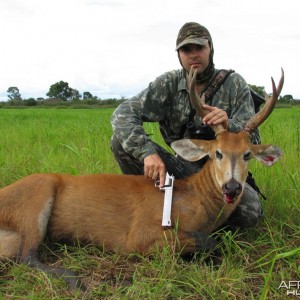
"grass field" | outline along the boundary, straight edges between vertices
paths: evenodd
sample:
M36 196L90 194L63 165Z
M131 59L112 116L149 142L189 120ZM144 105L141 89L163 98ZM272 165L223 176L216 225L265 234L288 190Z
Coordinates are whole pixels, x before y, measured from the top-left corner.
M300 288L295 287L288 290L282 285L283 281L287 285L292 281L300 283L300 116L300 108L276 109L261 129L263 143L272 143L280 147L284 153L284 157L271 168L264 167L252 160L250 169L262 191L269 198L263 202L265 218L257 227L236 233L224 232L223 237L222 259L217 267L207 262L207 257L198 257L191 261L184 261L168 247L154 253L152 257L124 256L117 254L109 254L90 245L85 247L72 247L64 245L42 245L41 254L42 260L53 266L62 265L78 272L89 290L83 295L70 293L62 280L51 278L43 273L12 262L0 263L0 299L168 299L296 299L300 297ZM0 114L0 187L5 186L28 174L37 173L65 173L76 174L99 173L120 173L114 160L109 147L111 128L109 120L112 109L89 109L85 110L65 109L45 109L7 110L1 109ZM157 142L162 143L157 127L152 124L146 124L146 132L154 135ZM287 295L287 291L298 295Z

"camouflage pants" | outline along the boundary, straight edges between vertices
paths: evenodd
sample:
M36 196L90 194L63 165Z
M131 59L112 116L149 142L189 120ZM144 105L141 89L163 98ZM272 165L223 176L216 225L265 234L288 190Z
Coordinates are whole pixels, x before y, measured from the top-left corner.
M263 215L263 209L257 192L246 182L240 204L229 218L227 225L234 227L246 228L249 227L254 226L259 222ZM184 160L179 157L173 155L157 144L155 144L157 152L164 162L168 173L173 175L178 179L187 177L199 171L208 159L206 158L196 162L189 162ZM128 174L143 175L143 170L144 166L142 162L125 152L121 145L115 136L113 134L111 141L111 149L118 163L123 174Z

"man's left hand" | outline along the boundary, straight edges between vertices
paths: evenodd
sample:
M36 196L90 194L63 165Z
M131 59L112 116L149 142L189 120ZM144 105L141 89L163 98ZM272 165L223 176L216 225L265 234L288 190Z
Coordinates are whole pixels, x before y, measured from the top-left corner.
M217 107L210 106L206 104L203 104L203 108L208 111L208 114L203 118L203 122L206 124L211 125L215 125L222 124L225 129L229 128L228 127L228 117L227 113L223 110Z

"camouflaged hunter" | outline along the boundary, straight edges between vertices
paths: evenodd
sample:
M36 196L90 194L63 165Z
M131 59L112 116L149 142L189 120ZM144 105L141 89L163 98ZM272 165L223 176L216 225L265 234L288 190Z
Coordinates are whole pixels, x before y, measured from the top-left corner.
M213 59L214 52L212 39L207 29L198 23L191 22L183 25L178 34L176 42L176 48L179 60L183 68L167 72L158 77L144 90L137 95L124 102L116 109L111 118L111 123L114 131L111 142L111 147L115 157L123 173L128 174L143 174L143 163L145 158L151 155L156 154L160 156L168 172L178 178L184 178L193 174L201 169L206 159L191 163L173 155L162 147L153 142L142 126L144 122L158 122L161 134L168 145L175 141L184 138L203 139L210 140L215 138L214 132L202 122L201 117L196 114L190 100L189 89L187 81L187 72L184 68L179 54L180 49L190 44L202 46L209 45L210 49L207 68L196 75L196 83L205 85L201 93L204 93L219 70L215 69ZM224 110L228 117L228 131L233 132L241 131L249 119L255 114L254 105L249 86L239 73L232 72L218 89L211 99L204 99L208 105ZM246 183L241 203L237 209L235 218L239 226L250 226L256 224L262 216L262 209L257 192ZM258 128L251 133L251 143L260 145L260 138Z
M161 134L168 145L172 142L185 137L191 137L187 125L191 124L190 117L192 111L185 74L184 70L176 70L165 73L147 86L149 87L136 96L124 102L116 109L112 116L111 120L115 135L120 142L125 151L140 161L142 161L146 156L157 153L156 148L142 126L144 122L159 122ZM240 131L254 113L254 107L249 87L241 76L237 73L232 73L216 93L209 104L224 109L229 117L229 131L234 132ZM193 122L195 126L194 131L199 133L199 137L205 138L205 133L210 132L209 127L204 125L200 117L195 115ZM256 144L260 143L260 139L257 129L252 135L252 142Z

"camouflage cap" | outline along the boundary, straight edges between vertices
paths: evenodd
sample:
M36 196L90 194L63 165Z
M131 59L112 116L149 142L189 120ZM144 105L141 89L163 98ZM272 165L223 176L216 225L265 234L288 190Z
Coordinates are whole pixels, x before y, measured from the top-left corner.
M195 22L188 22L183 25L179 31L176 42L176 51L180 49L183 46L187 44L191 44L206 45L207 43L212 41L209 31L203 26Z

